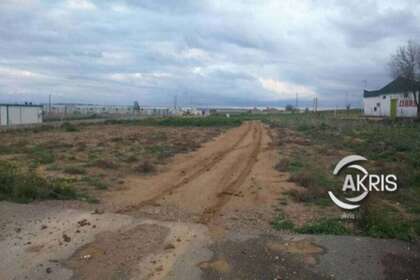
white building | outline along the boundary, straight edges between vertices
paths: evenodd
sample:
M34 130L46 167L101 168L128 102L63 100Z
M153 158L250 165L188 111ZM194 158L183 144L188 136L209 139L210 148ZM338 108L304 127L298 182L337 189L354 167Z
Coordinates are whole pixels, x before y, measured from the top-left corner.
M365 116L392 117L417 117L417 107L412 94L408 89L407 80L400 77L391 82L380 90L370 91L365 90L363 98L364 112Z
M170 114L169 109L164 108L141 107L137 112L132 105L100 105L78 104L52 104L51 106L48 104L44 104L44 111L47 117L60 117L83 116L99 115L102 116L116 116L139 115L162 116L166 116Z
M8 126L29 124L42 123L43 119L42 110L42 106L38 105L26 104L0 104L0 126Z

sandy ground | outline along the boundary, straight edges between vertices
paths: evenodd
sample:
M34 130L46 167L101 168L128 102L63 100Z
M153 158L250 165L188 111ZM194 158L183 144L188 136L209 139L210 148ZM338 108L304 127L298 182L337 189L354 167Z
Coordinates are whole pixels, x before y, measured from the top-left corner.
M419 274L419 246L393 240L377 240L369 238L351 237L290 235L286 233L273 231L270 225L281 194L293 187L287 180L287 174L277 172L273 167L277 162L277 148L273 145L269 129L259 122L250 122L228 131L194 152L175 156L162 173L152 176L129 176L118 190L106 192L101 199L101 203L95 206L69 202L46 202L23 205L0 202L0 279L416 279ZM295 217L309 215L304 208L294 207Z

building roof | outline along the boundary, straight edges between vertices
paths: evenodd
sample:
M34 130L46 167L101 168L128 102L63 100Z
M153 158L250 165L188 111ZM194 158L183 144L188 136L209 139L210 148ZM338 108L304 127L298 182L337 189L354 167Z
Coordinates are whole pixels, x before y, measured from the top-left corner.
M14 104L0 103L0 106L18 107L42 107L40 108L44 107L42 105L26 104Z
M382 95L410 92L411 91L409 87L409 80L402 77L398 77L398 78L394 80L382 88L378 90L370 91L364 90L364 98L369 97L374 97ZM417 86L417 88L420 88L420 82L416 82Z

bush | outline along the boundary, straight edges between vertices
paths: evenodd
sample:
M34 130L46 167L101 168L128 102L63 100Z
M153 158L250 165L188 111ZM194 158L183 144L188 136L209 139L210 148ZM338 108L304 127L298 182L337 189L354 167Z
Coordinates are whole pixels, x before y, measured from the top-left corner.
M292 222L286 218L283 212L280 212L272 224L273 228L277 230L290 230L294 229L295 226L294 226L293 222Z
M77 175L86 174L86 170L81 166L68 166L64 168L63 172L69 174L73 175Z
M101 180L100 178L92 176L93 177L86 176L81 179L89 184L93 186L97 189L101 189L103 190L108 188L108 184Z
M379 238L395 238L407 241L410 241L414 239L416 234L415 223L411 223L402 217L400 215L397 211L389 207L376 205L368 203L363 209L360 221L359 222L359 226L363 232L365 234L372 237Z
M145 174L150 173L155 171L155 167L150 161L146 160L144 160L137 166L136 166L135 170L136 172Z
M275 169L281 172L285 172L288 171L289 165L290 163L288 159L286 159L288 158L280 160L275 166Z
M200 127L219 126L237 126L241 124L242 120L236 117L227 118L223 116L211 116L209 117L180 117L166 118L159 121L159 125L170 126L196 126Z
M0 200L7 200L24 203L35 200L52 199L58 199L62 200L67 199L76 199L78 195L64 180L48 180L39 176L33 172L24 173L15 166L6 162L0 161Z
M111 160L97 160L95 161L94 161L93 165L100 168L107 169L114 169L118 168L118 165Z
M61 128L65 130L67 132L76 132L80 130L74 125L69 122L64 122L61 126Z
M37 163L44 164L49 164L54 162L55 161L55 157L53 153L52 153L48 150L40 146L36 146L34 147L33 147L31 151L30 150L32 156Z
M151 118L132 120L107 120L103 123L108 124L117 124L140 125L150 125L173 126L192 126L201 127L224 126L228 126L228 127L240 125L246 118L241 116L234 116L227 118L224 116L210 116L208 117L173 117L155 118Z

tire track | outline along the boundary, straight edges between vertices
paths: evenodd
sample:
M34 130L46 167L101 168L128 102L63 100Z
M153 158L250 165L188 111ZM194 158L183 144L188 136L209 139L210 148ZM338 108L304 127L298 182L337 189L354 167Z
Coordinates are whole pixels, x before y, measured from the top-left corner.
M137 210L147 205L153 204L158 200L187 184L193 180L197 178L223 160L226 156L235 151L237 147L241 144L250 132L252 132L252 124L246 123L247 127L248 126L244 133L240 135L239 139L231 146L204 159L194 165L198 167L189 175L185 175L183 179L179 182L173 185L152 197L137 204L128 206L125 207L116 211L116 213L125 213Z
M218 215L223 207L230 201L231 197L223 194L226 193L234 193L236 189L244 183L256 162L258 155L260 152L262 140L262 131L261 124L257 124L253 137L254 138L253 143L254 143L252 151L249 157L247 157L247 162L245 166L239 173L235 178L235 179L226 185L221 192L218 193L217 198L218 196L217 202L213 205L205 209L200 218L199 222L203 224L207 224L211 222L212 219ZM224 175L228 177L228 174Z

